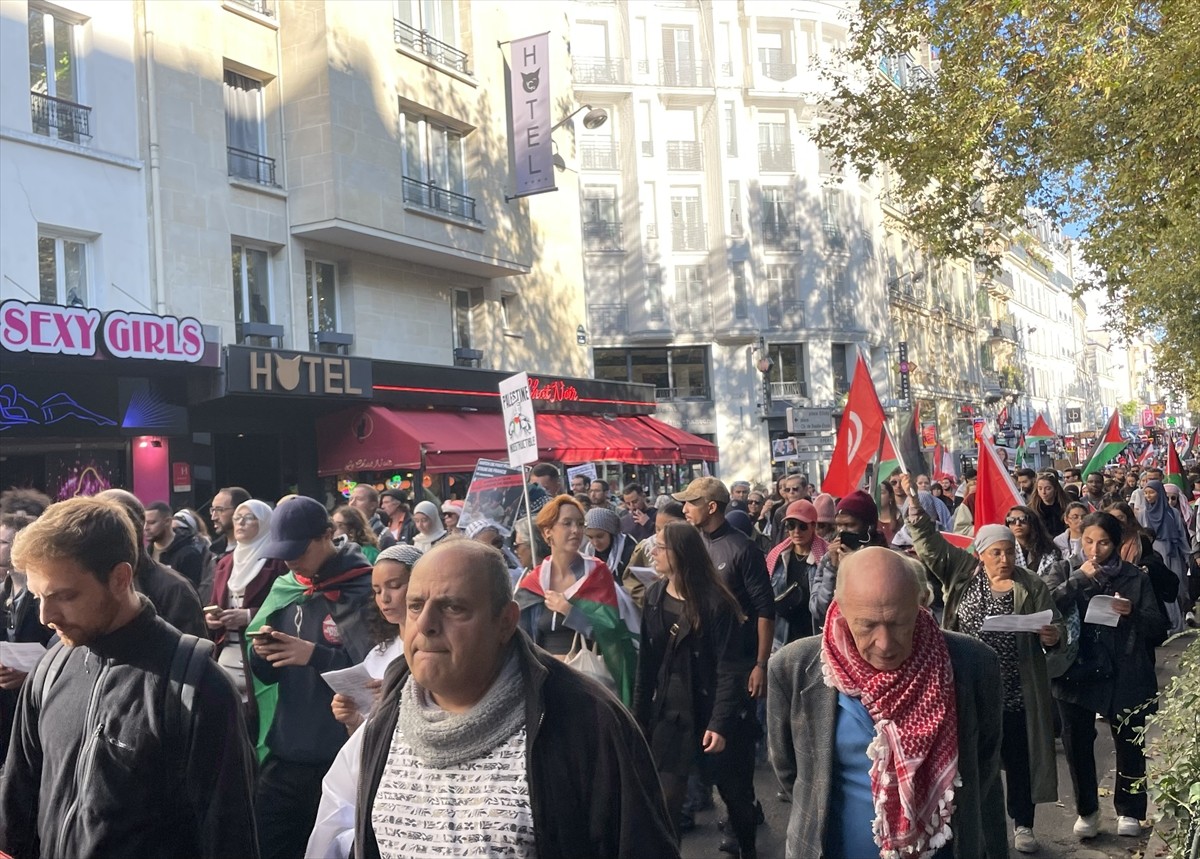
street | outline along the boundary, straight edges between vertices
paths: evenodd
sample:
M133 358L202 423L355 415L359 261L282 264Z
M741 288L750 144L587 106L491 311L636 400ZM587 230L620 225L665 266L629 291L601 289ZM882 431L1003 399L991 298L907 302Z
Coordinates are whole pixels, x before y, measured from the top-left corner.
M1080 841L1072 832L1075 816L1070 777L1063 754L1061 743L1057 741L1059 800L1055 805L1039 805L1035 829L1041 848L1035 856L1058 859L1135 859L1145 853L1150 836L1149 829L1142 838L1122 838L1115 835L1115 814L1111 802L1115 763L1111 733L1103 726L1098 725L1096 751L1100 788L1101 834L1092 840ZM758 834L758 852L761 857L783 857L787 820L790 807L774 798L779 787L769 764L759 764L755 780L756 794L764 808L766 819ZM697 814L697 828L683 838L683 859L715 859L730 855L718 852L721 835L716 826L717 817L724 815L719 798L715 809ZM1175 671L1179 656L1194 637L1175 639L1158 651L1157 668L1160 689L1164 688ZM1009 849L1012 857L1023 855Z

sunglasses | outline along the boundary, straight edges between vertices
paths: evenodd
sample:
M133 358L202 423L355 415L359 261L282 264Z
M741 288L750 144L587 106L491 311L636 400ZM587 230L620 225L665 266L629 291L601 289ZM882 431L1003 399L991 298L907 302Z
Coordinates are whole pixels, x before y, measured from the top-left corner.
M251 522L256 522L259 520L256 516L248 514L233 517L232 522L235 524L243 524Z
M1012 517L1005 519L1005 524L1010 527L1014 525L1026 525L1029 521L1028 517Z
M807 531L810 527L810 523L799 521L791 520L784 525L786 531Z

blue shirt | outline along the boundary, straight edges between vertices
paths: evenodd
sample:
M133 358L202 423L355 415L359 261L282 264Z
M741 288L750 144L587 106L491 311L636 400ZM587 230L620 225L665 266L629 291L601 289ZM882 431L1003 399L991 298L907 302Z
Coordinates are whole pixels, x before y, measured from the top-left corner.
M870 770L871 762L867 755L867 748L875 736L874 723L869 713L859 700L839 692L836 726L831 818L827 837L829 841L827 855L832 859L878 859L880 851L874 840L872 829L875 813L871 790Z

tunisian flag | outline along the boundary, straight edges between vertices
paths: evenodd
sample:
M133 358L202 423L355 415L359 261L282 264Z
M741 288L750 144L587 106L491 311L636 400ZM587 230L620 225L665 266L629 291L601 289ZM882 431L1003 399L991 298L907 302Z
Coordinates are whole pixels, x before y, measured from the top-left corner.
M984 436L981 440L977 471L977 479L974 518L974 525L976 532L984 525L995 524L1003 524L1006 514L1012 507L1026 504L1012 478L1001 463L994 447L988 438Z
M885 419L866 361L860 352L858 357L827 475L822 483L823 491L840 498L858 489L867 465L879 450Z

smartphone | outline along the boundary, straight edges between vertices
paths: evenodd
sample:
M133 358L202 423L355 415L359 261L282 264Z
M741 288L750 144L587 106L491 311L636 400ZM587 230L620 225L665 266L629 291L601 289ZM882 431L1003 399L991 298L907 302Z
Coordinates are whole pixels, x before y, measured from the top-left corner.
M254 632L249 632L245 633L246 637L253 640L273 640L273 632L257 631Z
M220 614L223 610L220 606L216 605L204 606L202 610L204 614Z
M839 531L838 536L843 548L850 550L856 550L868 544L870 540L869 535L851 531Z

